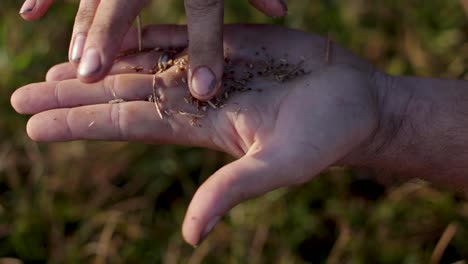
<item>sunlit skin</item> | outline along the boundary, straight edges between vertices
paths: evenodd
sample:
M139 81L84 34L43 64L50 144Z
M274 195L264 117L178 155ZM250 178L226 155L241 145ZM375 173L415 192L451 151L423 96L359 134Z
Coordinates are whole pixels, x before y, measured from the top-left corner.
M78 68L78 78L84 82L95 82L103 79L111 69L115 57L128 30L137 16L150 0L117 0L113 1L81 0L75 20L69 51L69 61ZM197 93L194 87L201 86L189 82L190 90L194 96L202 100L210 99L215 95L221 84L221 80L223 63L222 36L224 16L224 0L184 0L188 24L188 33L190 37L189 52L191 59L190 63L189 76L200 67L207 67L212 73L214 87L206 94ZM27 20L37 20L45 14L55 0L25 0L20 11L22 17ZM249 0L252 6L269 16L277 17L286 15L287 9L285 1L277 0ZM201 84L205 82L194 82Z
M433 157L429 154L433 146L442 147L452 143L444 141L446 130L459 125L459 120L450 121L447 117L460 118L444 110L463 94L467 85L466 81L441 81L427 79L395 78L380 72L359 57L333 43L331 49L327 39L307 33L274 26L233 25L225 27L224 38L225 53L240 72L249 69L246 63L261 64L268 60L285 60L291 63L305 60L303 66L309 73L284 83L270 78L255 77L250 85L256 91L244 92L232 95L223 109L208 109L205 117L199 120L199 127L191 125L187 116L177 115L159 117L152 102L145 101L152 92L153 75L128 73L128 66L153 67L161 53L150 53L122 59L114 65L110 76L103 81L92 84L85 84L76 79L76 70L70 63L54 66L47 75L47 82L31 84L18 89L12 96L12 106L20 113L33 115L27 125L27 133L33 140L48 142L86 139L101 140L134 141L157 144L173 144L197 146L219 150L230 154L238 159L218 170L198 188L188 208L182 229L185 241L196 246L204 239L215 223L233 207L241 202L279 188L307 182L331 165L369 166L378 169L407 173L411 176L419 175L433 182L448 185L468 186L464 173L468 170L459 166L445 177L444 166L452 167L463 158L460 154L455 161L442 152L436 152ZM165 96L162 108L195 112L195 107L186 104L183 98L189 90L182 80L187 74L172 67L157 76L157 85ZM188 31L183 26L154 26L145 29L144 42L153 47L185 46ZM430 130L423 117L427 103L440 112L431 113L431 118L440 125ZM124 42L122 49L137 48L137 41L130 32ZM444 160L435 171L428 158ZM119 104L107 103L117 98L127 101ZM434 98L440 98L440 106Z
M225 46L232 61L239 64L239 69L245 69L244 61L257 60L255 53L265 46L269 55L277 60L283 59L287 51L289 59L298 61L303 57L307 58L304 67L310 74L285 83L257 78L252 84L252 88L262 88L263 92L246 92L232 96L224 109L208 111L206 117L199 121L201 127L192 127L185 116L173 116L161 120L156 113L153 103L144 101L151 92L152 76L143 74L125 74L115 75L95 84L84 84L75 79L56 81L75 77L73 68L68 64L56 66L48 74L49 82L32 84L17 90L12 97L12 104L19 113L33 114L27 126L28 135L34 140L51 142L84 139L139 141L150 143L192 145L206 147L224 151L239 159L220 169L201 186L195 195L188 210L183 229L184 238L191 244L199 244L203 230L212 218L223 215L231 208L242 201L281 187L308 181L320 172L358 148L375 131L378 115L372 67L352 54L338 47L334 48L332 66L325 62L326 39L296 31L270 26L232 26L225 31ZM187 92L186 88L174 84L185 76L172 68L160 75L159 86L169 95L165 107L193 111L182 98ZM151 43L155 46L183 44L186 32L182 27L154 27L146 31L145 43ZM140 58L130 58L115 65L114 72L120 72L123 65L135 64L149 67L155 62L154 53ZM114 99L112 89L119 98L132 101L120 104L107 104ZM163 35L174 36L161 43Z

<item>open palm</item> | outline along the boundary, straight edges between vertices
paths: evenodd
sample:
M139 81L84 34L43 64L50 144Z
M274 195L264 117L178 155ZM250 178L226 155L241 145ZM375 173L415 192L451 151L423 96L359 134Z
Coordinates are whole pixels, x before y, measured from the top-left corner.
M110 76L97 84L85 84L75 79L75 69L69 64L58 65L48 73L48 82L27 85L17 90L12 97L12 104L19 113L33 114L26 128L30 137L38 141L63 141L85 139L139 141L150 143L191 145L212 148L230 153L238 159L217 171L197 191L186 214L183 229L184 238L193 245L198 244L225 213L238 203L281 187L305 182L331 165L353 160L376 132L379 112L374 68L350 52L322 38L306 33L274 26L244 25L226 26L224 35L225 51L229 67L227 74L237 78L250 74L244 84L247 89L229 94L223 108L200 111L197 107L183 101L188 92L184 73L175 66L157 75L156 83L162 99L163 120L157 114L154 103L146 100L153 90L153 75L131 72L127 66L151 67L162 52L151 52L121 59L115 64ZM185 27L153 26L146 30L144 42L147 47L183 46L187 39ZM137 46L128 38L124 43L124 49ZM124 99L124 103L108 104L113 99ZM282 73L275 68L287 69Z

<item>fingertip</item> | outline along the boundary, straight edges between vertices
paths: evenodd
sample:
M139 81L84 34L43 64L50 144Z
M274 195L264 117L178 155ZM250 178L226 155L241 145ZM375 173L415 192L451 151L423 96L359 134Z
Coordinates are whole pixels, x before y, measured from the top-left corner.
M196 247L202 243L203 241L212 230L221 217L230 207L232 201L227 201L232 197L227 196L223 196L224 190L230 187L229 184L226 184L221 181L220 176L218 172L213 175L205 182L202 184L193 197L184 219L182 229L182 234L185 241L192 246Z
M45 125L46 127L49 125L44 122L44 121L40 112L39 114L33 115L28 121L26 125L26 130L28 137L32 140L37 142L44 141L44 134L40 127Z
M198 247L200 241L200 237L199 232L195 232L197 231L193 228L194 225L190 222L196 221L196 219L192 217L191 219L185 219L182 228L182 235L184 240L190 245L194 247Z
M20 114L29 114L24 107L26 102L25 101L24 92L21 88L12 93L10 100L11 104L14 110ZM41 139L41 135L38 130L37 127L38 127L37 120L36 116L32 116L28 121L26 125L26 133L28 134L29 138L33 140L34 141L40 141Z
M42 17L38 15L33 12L33 9L27 9L29 10L21 11L24 13L19 13L22 18L27 21L29 21L31 22L36 20Z
M37 133L37 118L34 117L36 116L32 116L28 121L26 125L26 132L29 138L34 141L41 141L40 138L40 134Z
M43 93L38 94L38 96L34 96L32 92L33 86L39 84L31 84L20 88L13 92L10 98L10 102L13 108L17 113L22 114L30 114L34 113L34 109L40 104L41 96L47 96L47 94ZM34 89L41 89L40 85Z
M86 49L78 67L77 73L78 77L82 82L87 83L92 83L97 82L103 79L110 70L111 65L107 65L101 54L96 47Z
M86 41L86 37L85 33L76 33L72 38L72 40L70 44L69 53L69 61L74 64L78 65L81 59Z
M22 18L26 20L31 21L37 18L38 18L36 13L34 9L36 5L36 1L34 0L26 0L20 9L19 13Z
M66 116L63 115L59 112L53 111L42 112L34 115L28 120L26 127L26 131L28 135L33 141L44 142L51 142L58 139L67 139L69 134L69 129L65 120Z
M70 54L73 62L79 60L78 72L78 76L80 80L86 83L92 83L102 80L109 72L122 45L123 40L133 21L138 15L146 2L145 0L131 1L117 0L119 1L87 1L98 5L93 6L93 16L90 21L85 15L85 8L80 5L82 15L81 18L87 21L87 27L79 32L87 32L77 39L84 44L84 49L80 48L80 43L71 49Z
M31 84L20 88L13 92L10 98L10 102L13 108L17 113L22 114L30 114L37 113L37 109L39 109L44 97L48 97L49 95L48 93L44 92L43 88L45 87L41 84Z
M192 224L196 225L196 223L190 223L191 221L194 222L197 220L194 218L184 221L184 223L182 227L182 235L184 239L187 243L195 248L197 248L208 236L221 219L221 216L213 216L214 217L210 219L212 220L208 220L204 229L197 229L197 227L196 226L192 226ZM198 230L202 230L201 232Z
M194 71L189 73L190 77L190 86L189 88L192 95L196 98L200 100L209 100L214 97L220 86L220 81L217 80L217 76L212 69L206 66L198 66Z
M100 71L102 67L101 62L101 55L99 51L95 48L87 48L89 49L85 50L84 54L80 62L78 69L78 74L79 76L84 78L89 77L95 75Z
M32 9L26 9L28 10L23 10L19 12L19 15L25 20L30 21L34 20L31 17L30 11L31 13Z
M13 108L17 113L22 114L26 114L24 110L22 108L23 102L22 98L24 98L20 95L22 95L22 90L20 89L14 91L10 98L10 102Z

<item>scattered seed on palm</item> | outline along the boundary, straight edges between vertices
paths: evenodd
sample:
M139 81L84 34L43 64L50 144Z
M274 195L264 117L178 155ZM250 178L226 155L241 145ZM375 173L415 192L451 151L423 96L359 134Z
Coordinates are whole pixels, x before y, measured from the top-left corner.
M165 112L166 113L188 117L191 125L198 127L200 126L199 121L204 118L208 110L218 111L227 105L227 103L235 94L252 91L261 92L264 90L252 88L253 80L262 79L283 83L304 75L309 74L304 68L305 58L300 58L297 63L288 62L291 60L286 53L285 58L277 59L271 58L267 53L266 48L262 48L262 50L255 53L256 55L255 61L246 61L241 64L244 69L239 70L239 63L234 63L227 55L224 60L223 84L217 96L208 101L201 101L192 96L188 91L187 80L185 76L180 77L180 82L175 81L176 86L180 85L187 89L187 94L183 97L184 103L193 107L197 112L191 112L184 110L165 109L161 99L163 91L157 84L156 80L158 75L174 67L176 74L180 74L184 72L188 69L188 56L176 57L183 50L180 48L167 49L159 48L153 48L140 51L134 50L125 52L119 55L119 59L129 56L135 56L143 53L154 52L158 54L158 58L154 66L150 70L140 66L126 67L125 69L141 73L153 74L152 93L148 97L148 101L153 102L158 115L163 121ZM330 55L328 46L325 55L327 61ZM259 57L264 57L261 61Z

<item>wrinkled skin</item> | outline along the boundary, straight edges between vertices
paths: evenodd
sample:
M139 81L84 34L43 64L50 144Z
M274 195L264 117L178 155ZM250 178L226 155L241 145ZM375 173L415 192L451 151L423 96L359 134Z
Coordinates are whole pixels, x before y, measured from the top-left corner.
M379 118L379 88L375 70L363 60L335 44L331 46L329 59L326 61L327 40L310 34L274 26L233 25L225 27L224 38L224 47L231 61L241 71L246 68L245 62L261 63L271 58L278 61L287 57L291 64L305 58L303 67L311 73L283 83L271 79L255 77L250 86L255 89L261 88L262 92L245 92L232 95L223 109L208 110L205 117L199 121L200 127L191 126L188 117L175 115L160 120L153 104L144 100L152 91L152 75L131 73L121 67L130 65L152 67L160 53L150 53L117 61L110 75L103 81L93 84L85 84L75 79L75 68L69 64L57 65L49 71L46 82L27 85L17 90L11 98L13 107L20 113L33 115L27 125L27 133L33 140L49 142L88 139L104 140L137 141L158 144L173 144L199 146L223 151L234 156L237 160L221 168L200 186L187 211L183 226L183 235L187 242L193 245L199 244L218 220L233 207L245 200L261 195L278 188L307 182L331 165L356 163L377 133ZM194 107L187 105L182 98L187 94L187 88L180 79L185 76L173 67L158 75L157 84L166 96L163 107L194 112ZM145 42L158 46L183 46L187 30L181 26L154 26L146 29ZM117 97L128 101L120 104L107 104ZM136 43L129 38L123 48L136 47Z

